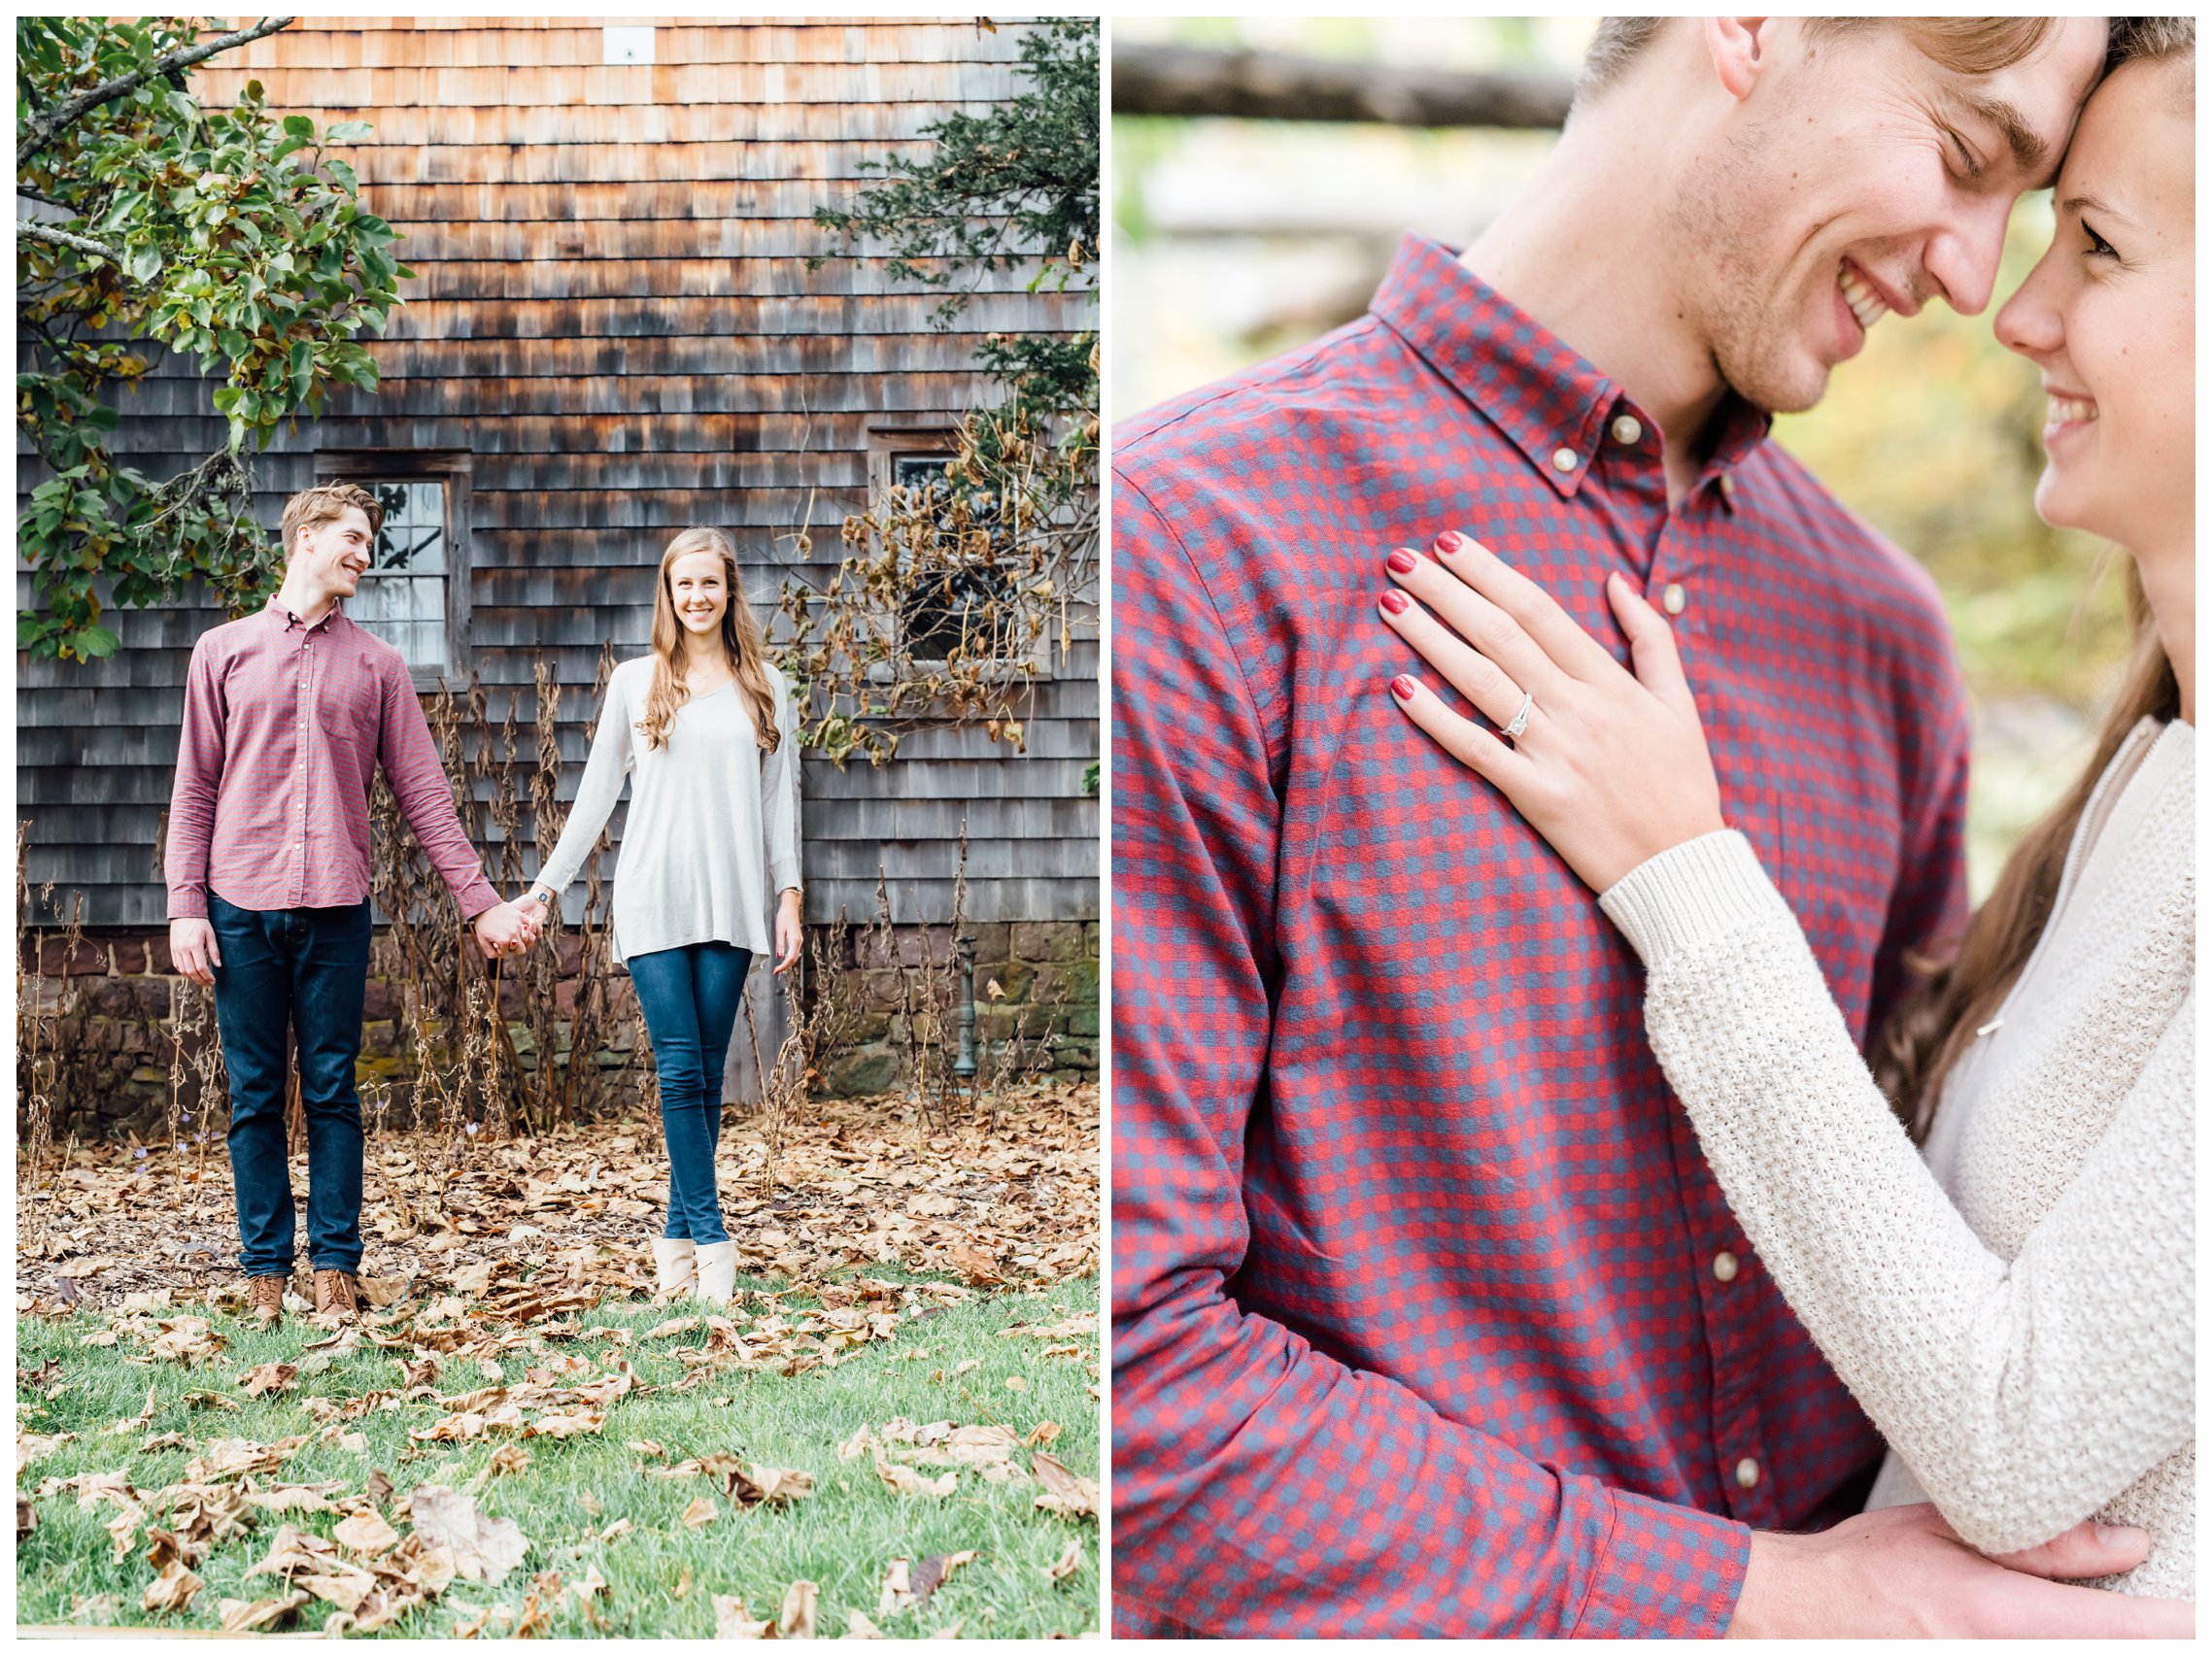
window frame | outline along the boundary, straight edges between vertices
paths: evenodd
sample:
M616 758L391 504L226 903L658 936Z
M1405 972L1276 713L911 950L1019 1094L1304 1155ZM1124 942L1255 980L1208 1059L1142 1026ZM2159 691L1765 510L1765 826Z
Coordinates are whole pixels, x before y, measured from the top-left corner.
M938 421L926 422L870 425L868 432L868 459L869 508L886 497L895 485L900 460L939 459L947 463L958 457L962 427L961 422ZM940 663L948 658L918 655L911 650L906 633L906 616L900 615L901 646L908 660L919 663ZM984 661L985 670L1009 670L1016 664L1012 658L993 657Z
M445 579L445 641L448 665L443 669L409 664L414 688L420 693L466 685L473 669L470 633L473 553L470 535L473 452L387 449L318 451L316 456L317 483L352 482L360 484L439 482L443 487L446 516Z

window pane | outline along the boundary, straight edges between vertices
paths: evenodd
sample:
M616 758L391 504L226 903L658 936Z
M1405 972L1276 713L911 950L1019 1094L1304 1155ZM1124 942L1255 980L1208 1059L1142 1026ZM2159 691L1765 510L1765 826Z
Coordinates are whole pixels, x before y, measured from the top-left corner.
M450 666L445 639L446 499L444 484L431 478L364 481L386 511L372 554L371 565L347 612L358 624L398 649L411 667L442 670Z

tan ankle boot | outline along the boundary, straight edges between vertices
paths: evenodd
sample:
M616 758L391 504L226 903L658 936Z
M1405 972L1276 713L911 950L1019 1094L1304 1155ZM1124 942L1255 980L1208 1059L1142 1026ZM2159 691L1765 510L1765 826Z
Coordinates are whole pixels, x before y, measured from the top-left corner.
M354 1274L332 1268L317 1269L314 1274L315 1305L318 1314L334 1310L350 1316L358 1313L358 1293L357 1280Z
M702 1245L697 1249L697 1297L707 1303L720 1305L729 1303L733 1291L736 1262L736 1243L727 1240L722 1242Z
M657 1293L665 1296L679 1295L691 1291L696 1281L696 1245L690 1238L655 1237L652 1244L657 1270Z
M250 1311L264 1323L272 1323L281 1319L284 1313L284 1297L290 1280L287 1274L250 1276L248 1283L248 1301Z

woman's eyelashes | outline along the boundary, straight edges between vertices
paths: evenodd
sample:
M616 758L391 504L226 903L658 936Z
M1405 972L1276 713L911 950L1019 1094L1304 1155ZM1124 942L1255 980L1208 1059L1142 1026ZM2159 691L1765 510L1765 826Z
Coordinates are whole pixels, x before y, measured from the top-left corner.
M2081 229L2088 243L2085 253L2086 256L2110 258L2117 262L2121 262L2118 251L2097 232L2086 220L2079 220Z

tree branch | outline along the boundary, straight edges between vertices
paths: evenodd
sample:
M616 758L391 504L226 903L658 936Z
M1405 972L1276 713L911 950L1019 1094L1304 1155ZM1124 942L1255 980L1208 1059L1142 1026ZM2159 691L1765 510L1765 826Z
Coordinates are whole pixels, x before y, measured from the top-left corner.
M63 129L96 108L130 94L148 80L181 71L219 53L281 31L296 18L289 17L266 19L255 26L166 53L142 69L100 84L68 99L33 119L27 126L17 149L17 165L19 173L32 158L49 147Z
M1440 127L1556 128L1563 124L1572 96L1572 82L1563 75L1533 72L1481 73L1312 58L1283 53L1121 42L1111 56L1114 114L1363 122Z
M17 220L18 234L106 259L120 269L123 257L119 251L104 244L58 230L36 220Z

